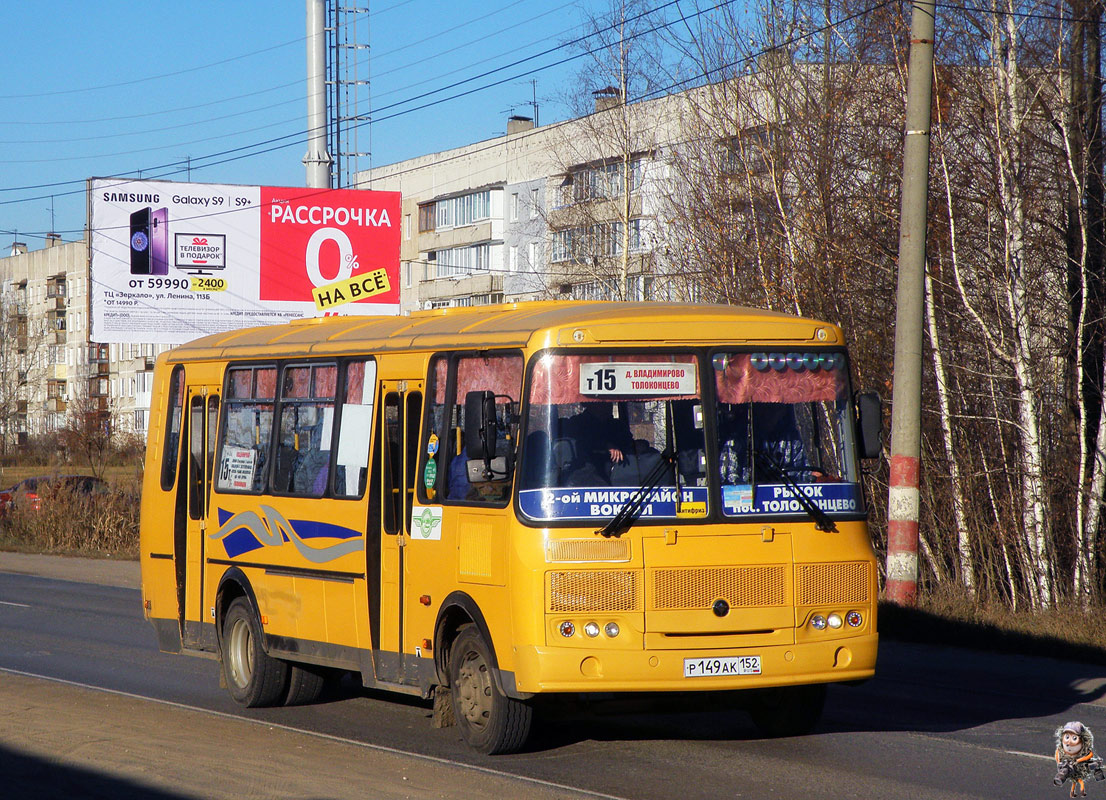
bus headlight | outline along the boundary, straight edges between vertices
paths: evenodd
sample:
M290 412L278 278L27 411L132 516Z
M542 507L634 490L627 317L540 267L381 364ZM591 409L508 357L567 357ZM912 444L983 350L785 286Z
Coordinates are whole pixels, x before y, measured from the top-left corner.
M585 623L584 632L588 637L593 638L598 636L600 632L600 629L598 624L594 622Z
M828 615L827 622L830 628L834 629L838 629L842 627L843 621L840 615L835 612Z
M569 638L573 636L575 632L575 626L573 622L569 621L565 621L560 624L559 629L562 636Z
M614 638L618 636L621 630L616 622L610 622L605 625L604 631L607 637Z
M823 630L826 628L827 624L825 617L816 614L810 619L810 626L816 630Z

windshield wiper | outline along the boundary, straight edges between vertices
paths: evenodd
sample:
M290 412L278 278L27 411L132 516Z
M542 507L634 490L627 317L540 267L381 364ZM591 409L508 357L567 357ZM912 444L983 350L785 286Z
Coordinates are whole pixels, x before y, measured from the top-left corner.
M646 499L670 469L674 469L676 460L673 450L666 448L664 452L660 454L660 461L646 477L640 486L626 501L615 515L603 528L595 532L605 537L618 536L630 528L646 505Z
M832 519L805 494L783 466L778 463L767 453L758 449L754 451L754 456L780 477L784 484L808 514L815 522L816 529L827 532L837 532L837 528Z

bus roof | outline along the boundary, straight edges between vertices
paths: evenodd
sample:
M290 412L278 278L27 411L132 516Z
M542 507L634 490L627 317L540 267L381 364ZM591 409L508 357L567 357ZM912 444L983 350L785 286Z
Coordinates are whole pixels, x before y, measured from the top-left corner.
M415 350L590 346L616 347L649 344L690 345L709 343L804 343L824 345L842 344L841 331L833 324L770 311L736 306L638 302L534 301L506 304L418 311L408 316L350 316L305 318L278 325L239 329L206 336L177 347L167 355L170 362L215 359L317 355Z

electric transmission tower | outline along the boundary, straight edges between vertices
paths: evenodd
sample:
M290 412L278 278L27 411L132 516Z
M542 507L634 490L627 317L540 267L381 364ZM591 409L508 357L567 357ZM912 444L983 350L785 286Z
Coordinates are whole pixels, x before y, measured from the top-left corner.
M332 186L336 188L354 188L358 172L371 168L371 93L370 78L369 9L368 0L326 0L327 65L326 69L328 132L329 145L333 159L331 166Z

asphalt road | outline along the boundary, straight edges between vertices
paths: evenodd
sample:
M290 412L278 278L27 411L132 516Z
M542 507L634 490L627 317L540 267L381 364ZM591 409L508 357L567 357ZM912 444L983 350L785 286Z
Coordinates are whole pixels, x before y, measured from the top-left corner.
M219 687L216 662L158 653L152 629L142 619L136 589L0 572L0 710L0 775L19 775L28 791L54 796L60 774L78 787L106 785L104 795L65 791L68 796L117 796L115 779L164 797L243 797L595 797L707 800L722 798L1064 798L1068 789L1053 786L1053 730L1075 718L1106 736L1106 669L1082 663L883 641L876 678L859 687L832 686L822 726L810 737L761 741L744 713L731 710L661 712L649 709L613 714L581 712L545 718L525 753L491 758L471 753L454 729L432 730L426 703L363 691L351 681L316 706L244 711ZM335 779L335 766L344 760L367 771L365 782ZM173 741L189 742L189 758L177 757ZM1106 795L1106 783L1088 785L1088 796Z

